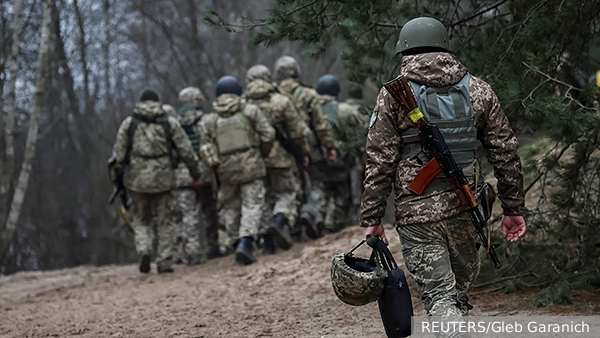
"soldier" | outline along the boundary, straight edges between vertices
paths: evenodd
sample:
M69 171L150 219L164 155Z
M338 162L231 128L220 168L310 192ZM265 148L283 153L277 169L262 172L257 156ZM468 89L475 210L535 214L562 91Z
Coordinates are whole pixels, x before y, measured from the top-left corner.
M369 112L362 102L363 98L362 86L351 82L347 100L338 104L338 108L341 116L347 116L350 127L356 137L353 141L356 142L353 149L354 155L351 160L350 177L351 207L349 213L353 225L358 220L360 211L360 201L362 194L364 175L364 169L366 158L365 149L366 135L368 130L369 116Z
M288 226L294 224L297 217L296 194L296 177L293 169L296 163L294 155L307 167L309 146L308 141L304 133L307 127L297 111L293 103L285 96L278 93L276 88L270 83L271 73L265 65L256 65L247 70L245 96L249 102L258 106L276 130L276 140L270 153L265 159L267 170L265 205L263 211L260 233L264 240L263 254L275 254L274 238L279 247L286 250L293 245Z
M220 227L217 212L217 203L211 186L212 182L209 168L200 160L201 177L204 184L196 190L190 189L190 180L189 173L185 167L180 165L177 172L179 192L179 202L183 212L182 233L182 241L185 247L185 251L189 257L188 264L194 265L219 255L218 231ZM193 87L186 87L180 91L178 97L181 107L177 112L178 118L195 151L199 154L200 142L199 123L208 116L203 110L206 100L199 88Z
M126 187L131 191L133 220L132 225L134 230L136 249L141 257L140 272L146 273L150 271L150 254L152 246L152 239L149 228L153 215L157 215L157 229L158 245L156 260L159 273L172 273L173 242L177 219L179 215L177 203L171 192L175 185L174 168L177 164L178 156L188 168L193 179L192 185L201 185L200 174L198 167L198 158L183 130L175 118L168 116L163 109L158 96L154 91L147 90L141 95L140 102L136 104L133 115L125 119L120 126L114 147L114 151L118 165L126 167Z
M318 95L314 89L303 86L300 81L300 70L298 62L292 56L283 56L276 61L274 76L280 92L289 97L298 109L303 120L309 127L308 134L310 146L310 163L308 167L312 188L306 192L307 201L301 208L300 222L305 228L309 237L316 238L320 235L318 229L324 222L322 213L325 203L324 183L326 179L328 161L335 161L337 156L330 126L318 100ZM325 157L322 150L326 151Z
M244 102L241 97L242 88L233 76L224 76L216 84L216 99L213 103L213 109L216 114L210 114L201 122L201 155L207 164L216 169L221 184L217 197L222 206L219 215L222 224L224 224L231 239L238 240L236 251L236 263L246 265L251 264L256 261L253 251L253 243L258 234L265 195L264 179L266 172L263 156L268 155L275 137L275 132L266 118L257 106Z
M428 315L458 317L466 315L472 306L468 303L467 291L479 272L480 263L475 240L475 228L443 175L429 184L422 196L416 196L408 190L408 186L429 158L422 150L417 137L413 137L417 131L415 122L410 119L407 111L402 111L386 89L382 87L371 119L366 148L367 153L366 176L361 204L362 226L367 227L366 234L378 235L387 243L381 220L385 213L386 200L394 185L396 194L395 203L396 228L399 234L406 266L417 282L420 295ZM504 237L510 241L515 241L525 233L525 223L522 214L524 204L523 179L520 160L517 154L518 142L500 106L498 98L489 85L480 79L467 73L467 69L450 53L446 28L437 20L430 18L418 18L408 22L401 30L396 51L403 54L401 72L410 82L420 107L433 123L438 123L456 161L472 184L471 190L481 183L476 156L476 149L479 142L489 151L488 159L498 180L497 187L504 214L501 227Z
M334 232L340 230L346 225L348 209L350 204L350 196L349 173L351 156L347 157L343 154L339 153L336 160L331 162L326 168L326 178L323 185L325 196L325 201L324 208L325 218L321 232ZM348 123L349 118L353 118L353 116L342 116L337 99L341 89L339 82L335 76L330 74L327 74L320 77L318 81L316 90L319 95L319 102L332 127L336 149L340 150L346 140L344 136L346 128L350 127Z

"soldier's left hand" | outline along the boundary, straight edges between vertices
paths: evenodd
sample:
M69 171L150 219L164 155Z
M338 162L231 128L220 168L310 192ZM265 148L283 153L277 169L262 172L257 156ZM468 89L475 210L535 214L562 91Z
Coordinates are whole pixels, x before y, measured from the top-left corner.
M309 166L310 162L309 156L305 156L303 159L302 164L305 168Z
M192 187L195 188L197 188L201 187L204 183L202 179L201 178L197 178L199 179L193 181L192 183Z
M526 230L526 225L523 216L503 216L501 227L502 231L503 237L504 238L511 242L515 242L516 241L525 234Z

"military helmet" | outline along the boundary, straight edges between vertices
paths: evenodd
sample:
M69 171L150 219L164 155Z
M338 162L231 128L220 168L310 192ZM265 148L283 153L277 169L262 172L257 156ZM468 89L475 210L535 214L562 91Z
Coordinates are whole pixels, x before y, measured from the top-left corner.
M175 109L172 105L167 104L163 104L162 107L165 112L170 116L176 117L177 115L177 113Z
M217 83L216 88L216 96L218 97L224 94L234 94L240 96L242 95L242 88L235 77L230 75L228 75L220 78Z
M281 57L277 60L275 64L274 71L275 81L279 83L284 80L290 78L299 78L300 74L300 68L298 62L294 57L285 55Z
M333 74L327 74L322 76L318 79L316 91L321 95L325 95L338 96L339 92L341 91L339 81Z
M399 39L396 45L396 54L403 53L412 49L422 47L430 47L442 49L446 51L449 51L448 35L445 26L439 21L433 18L427 17L421 17L410 20L403 26L399 35Z
M339 299L347 304L357 306L365 305L379 299L382 294L387 276L387 271L377 266L375 262L368 260L356 257L351 253L336 253L333 258L331 270L331 280L334 292Z
M253 66L249 69L248 70L246 74L246 84L259 79L269 82L271 81L271 73L269 69L269 68L264 65L260 64L258 64Z
M205 97L199 88L190 86L181 90L178 95L178 99L181 105L185 106L198 107L202 107L206 101Z

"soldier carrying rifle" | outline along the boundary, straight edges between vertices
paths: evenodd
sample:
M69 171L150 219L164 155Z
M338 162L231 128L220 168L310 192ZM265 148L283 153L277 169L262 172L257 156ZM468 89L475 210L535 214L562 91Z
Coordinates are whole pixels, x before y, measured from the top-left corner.
M380 221L385 212L386 200L394 183L396 227L400 237L405 264L417 282L420 295L428 315L459 317L467 314L471 306L468 302L467 291L478 274L480 265L476 242L476 225L469 212L477 207L472 194L482 183L476 151L479 142L489 152L488 159L498 180L497 188L504 215L501 226L504 238L514 242L525 234L525 223L522 214L524 203L523 180L520 160L517 154L518 142L500 106L498 98L487 83L468 73L466 69L449 50L446 28L437 20L430 18L418 18L410 21L402 28L396 50L403 55L401 77L408 80L404 93L391 93L388 87L381 89L370 123L366 149L367 155L366 176L361 204L361 225L367 228L366 233L380 236L387 244L387 239ZM444 138L452 160L448 162L463 170L447 171L447 166L433 172L428 185L420 184L420 195L410 190L416 176L435 155L425 141L429 136L422 127L428 124L439 126L441 142ZM413 112L395 98L413 95L419 107ZM453 174L466 178L459 184L451 185ZM492 248L483 242L492 258Z

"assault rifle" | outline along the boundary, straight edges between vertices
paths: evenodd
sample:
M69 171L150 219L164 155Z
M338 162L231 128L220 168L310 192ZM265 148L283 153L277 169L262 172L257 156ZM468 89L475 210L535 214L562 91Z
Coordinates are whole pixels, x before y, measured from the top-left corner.
M113 190L109 197L108 202L110 206L114 203L117 196L120 196L123 207L128 210L132 202L130 198L128 197L126 189L124 185L124 173L122 169L116 167L117 160L115 153L108 159L108 165L109 177L114 186Z
M121 202L121 206L116 208L117 215L124 221L125 225L130 232L133 233L132 223L127 214L127 210L131 207L132 201L127 195L127 191L124 185L124 173L122 169L117 166L116 154L113 154L108 161L107 166L109 178L114 186L113 190L109 197L108 203L110 205L114 204L116 197L120 195Z
M421 195L428 184L439 174L443 172L451 187L469 216L495 267L500 268L501 264L494 249L498 245L490 245L483 229L487 226L487 222L480 212L476 199L462 170L456 163L438 127L428 121L418 108L418 104L406 77L401 75L383 85L403 111L408 112L409 117L419 128L418 134L424 150L432 159L419 172L409 187L412 192Z

